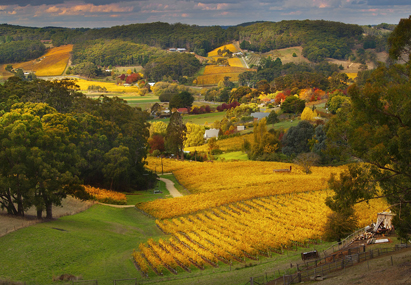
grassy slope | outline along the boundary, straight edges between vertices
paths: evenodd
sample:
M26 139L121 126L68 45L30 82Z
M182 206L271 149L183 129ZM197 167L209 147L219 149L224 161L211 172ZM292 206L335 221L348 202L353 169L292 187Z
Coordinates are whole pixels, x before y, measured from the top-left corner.
M120 209L100 205L96 205L86 211L72 216L64 217L51 222L43 223L16 231L1 238L0 249L2 253L0 257L0 276L21 281L26 281L30 284L47 284L51 283L52 276L67 273L75 275L82 275L84 279L98 279L100 284L112 284L112 280L118 278L135 278L139 275L133 264L131 255L133 248L137 248L140 242L144 242L150 237L157 237L161 235L160 231L155 225L154 220L148 218L134 208Z
M204 125L205 122L212 123L217 120L220 120L225 116L226 112L214 112L216 113L212 113L193 115L184 115L183 118L184 123L190 122L195 124ZM166 123L168 123L170 119L171 118L163 118L165 119L160 119L152 120L152 122L162 121Z

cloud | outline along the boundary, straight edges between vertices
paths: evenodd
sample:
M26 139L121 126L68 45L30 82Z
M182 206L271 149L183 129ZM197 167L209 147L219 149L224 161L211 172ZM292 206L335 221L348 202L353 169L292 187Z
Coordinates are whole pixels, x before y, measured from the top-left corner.
M0 15L2 22L13 24L41 27L45 26L82 27L106 27L125 24L154 22L159 21L173 23L180 22L189 24L206 25L236 25L244 22L265 20L272 21L308 19L320 19L361 24L398 23L400 18L407 18L411 13L411 5L410 0L309 0L305 1L297 0L162 0L36 0L32 1L24 0L18 0L12 1L0 0Z

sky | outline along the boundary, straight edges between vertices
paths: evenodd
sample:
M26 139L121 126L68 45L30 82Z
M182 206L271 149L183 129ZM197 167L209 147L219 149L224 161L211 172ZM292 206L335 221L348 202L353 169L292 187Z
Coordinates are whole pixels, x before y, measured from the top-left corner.
M56 0L0 0L0 23L4 23L16 25L38 27L52 26L77 28L82 27L88 28L107 27L137 23L163 22L193 24L202 26L223 25L235 25L246 22L262 21L301 20L305 19L318 20L322 19L363 25L384 23L397 24L401 18L408 18L411 13L411 0L270 0L203 0L199 1L181 0Z

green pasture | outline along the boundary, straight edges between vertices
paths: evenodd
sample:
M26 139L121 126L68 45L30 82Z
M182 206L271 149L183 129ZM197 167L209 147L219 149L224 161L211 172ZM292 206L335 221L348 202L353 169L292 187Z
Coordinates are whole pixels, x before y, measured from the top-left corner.
M249 160L247 154L242 152L243 151L237 151L233 152L230 152L224 153L220 155L217 155L215 156L218 160L225 159L225 161L234 160Z
M204 125L205 122L212 123L217 120L221 121L223 117L224 117L226 113L224 112L213 112L215 113L211 113L192 115L183 115L183 122L186 123L188 122L200 125ZM152 120L149 122L154 122L161 121L167 123L170 121L170 118L164 118L162 119L158 119Z

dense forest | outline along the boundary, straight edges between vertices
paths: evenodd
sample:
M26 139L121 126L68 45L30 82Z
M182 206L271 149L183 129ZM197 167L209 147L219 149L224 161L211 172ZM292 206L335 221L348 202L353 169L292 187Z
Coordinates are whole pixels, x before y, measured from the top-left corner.
M143 44L137 44L120 40L105 40L101 39L99 40L87 41L82 43L76 44L73 49L73 63L76 64L84 62L91 62L98 66L130 65L145 65L151 57L157 57L165 55L165 51Z
M201 27L196 25L176 24L171 24L159 22L143 24L135 24L96 29L74 29L50 27L42 28L32 28L8 25L6 24L0 25L0 44L5 50L7 45L13 45L17 42L23 41L29 48L22 49L21 57L27 59L34 59L38 53L32 53L39 40L52 40L54 47L66 44L75 44L74 53L74 63L89 62L99 65L145 64L153 56L160 55L160 51L146 46L162 49L177 47L184 48L199 55L204 56L210 51L222 45L239 40L241 48L261 52L294 46L303 46L303 56L314 62L321 62L324 58L347 59L353 57L352 49L361 47L364 51L371 48L381 51L387 50L386 41L387 33L392 26L368 27L329 21L293 20L295 21L265 22L248 23L225 28L219 26ZM3 62L10 63L18 59L6 57ZM367 36L363 36L364 29L370 32ZM39 53L44 52L40 48Z

